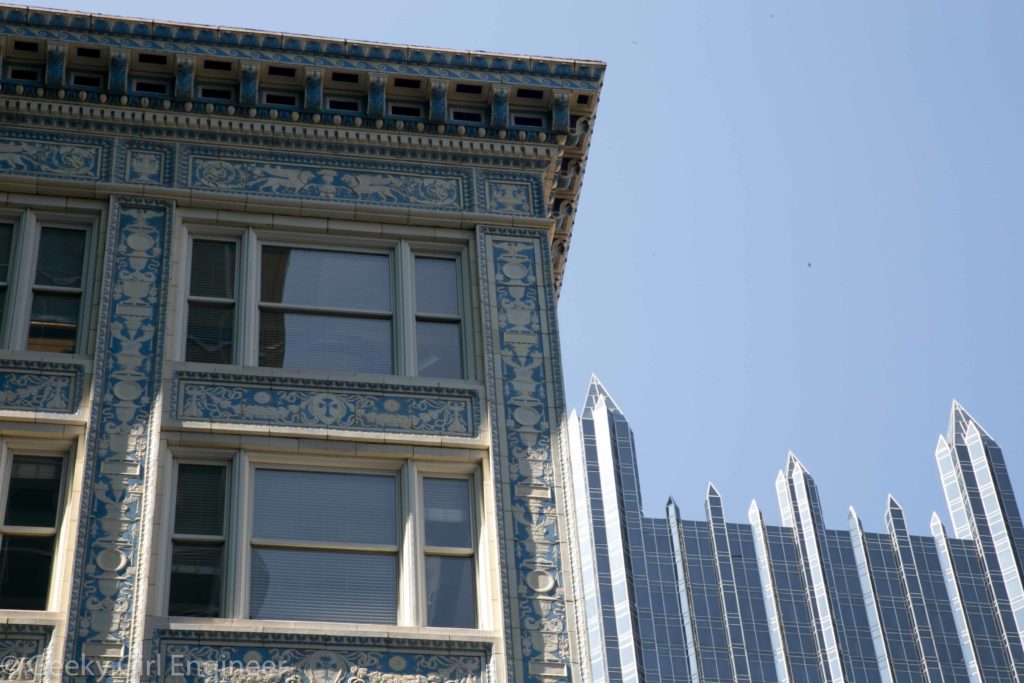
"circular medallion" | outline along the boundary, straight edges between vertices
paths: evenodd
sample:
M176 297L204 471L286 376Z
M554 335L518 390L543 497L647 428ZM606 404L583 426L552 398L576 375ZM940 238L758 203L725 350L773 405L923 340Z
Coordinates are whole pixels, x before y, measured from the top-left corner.
M142 389L136 382L128 381L122 381L115 384L113 388L113 394L119 399L125 401L133 401L142 395Z
M555 585L554 578L546 571L537 569L531 572L525 577L525 581L530 588L537 592L547 592L553 589Z
M98 568L106 572L116 572L123 568L127 562L127 558L120 550L109 548L99 552L96 557L96 564Z
M524 426L534 426L541 420L541 416L539 412L533 408L524 406L516 409L513 414L515 420Z

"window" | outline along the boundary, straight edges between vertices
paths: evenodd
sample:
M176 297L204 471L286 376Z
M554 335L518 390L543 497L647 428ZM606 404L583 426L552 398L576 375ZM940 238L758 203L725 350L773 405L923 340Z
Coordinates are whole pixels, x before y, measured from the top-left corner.
M0 461L3 486L0 492L3 515L0 527L0 609L43 610L47 608L56 541L64 490L65 460L64 455L42 454L9 450Z
M423 497L425 536L425 568L427 625L472 628L476 626L474 543L473 533L471 495L469 481L463 478L457 479L425 477L423 481Z
M83 347L86 327L84 323L88 258L90 250L90 234L87 226L70 223L60 218L49 219L27 212L18 218L0 216L0 329L4 348L10 349L62 353L75 353Z
M466 628L477 628L475 495L473 474L420 472L411 462L394 464L402 469L301 468L282 465L278 459L241 453L228 460L182 458L176 461L174 516L170 544L168 614L172 616L210 617ZM237 467L241 476L232 477L235 462L245 462ZM231 511L239 508L233 525Z
M413 375L424 377L459 379L467 377L464 281L461 252L427 252L404 242L353 248L329 248L261 241L253 230L237 236L192 235L184 356L186 361L344 372Z

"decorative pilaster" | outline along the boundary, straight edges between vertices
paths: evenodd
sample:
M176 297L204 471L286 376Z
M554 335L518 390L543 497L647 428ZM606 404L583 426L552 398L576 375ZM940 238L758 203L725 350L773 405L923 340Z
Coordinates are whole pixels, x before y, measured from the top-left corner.
M567 578L563 570L564 507L559 436L563 416L554 294L547 232L486 227L478 230L488 400L491 412L492 452L496 481L499 545L501 552L502 593L508 597L504 614L510 680L543 683L573 680L568 621L571 611L566 609Z
M148 571L148 531L152 516L155 444L159 426L159 382L163 351L165 303L173 204L160 200L113 196L110 205L110 216L105 253L109 255L103 280L91 414L87 442L80 526L77 541L78 554L71 597L66 658L88 672L80 680L126 681L138 678L135 668L141 660Z

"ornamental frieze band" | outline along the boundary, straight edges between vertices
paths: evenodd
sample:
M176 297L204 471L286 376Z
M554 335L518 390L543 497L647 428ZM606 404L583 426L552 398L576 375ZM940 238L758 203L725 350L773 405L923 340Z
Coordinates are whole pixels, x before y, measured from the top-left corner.
M182 371L175 373L172 380L171 421L201 420L211 422L380 432L386 431L471 438L478 436L480 426L479 392L467 389L393 385L301 379L273 378Z

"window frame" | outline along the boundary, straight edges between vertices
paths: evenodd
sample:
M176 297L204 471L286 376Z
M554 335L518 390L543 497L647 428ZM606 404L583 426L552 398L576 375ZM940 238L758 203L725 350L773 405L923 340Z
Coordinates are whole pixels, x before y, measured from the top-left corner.
M61 571L63 567L61 548L65 517L68 510L73 466L74 443L62 441L49 442L17 438L0 438L0 542L5 535L20 537L47 537L53 539L54 548L44 609L0 608L0 614L24 612L34 614L57 611L60 598ZM61 462L61 480L59 488L57 508L55 512L55 525L51 527L40 527L8 526L5 522L7 501L14 457L19 455L56 459ZM47 533L39 533L44 528Z
M458 631L487 632L490 598L482 545L484 517L482 492L483 478L480 462L443 462L414 460L412 447L405 458L385 457L333 457L327 460L319 456L289 454L285 457L281 452L245 449L229 451L187 447L173 447L165 450L172 476L167 477L165 506L166 526L160 544L165 555L159 564L161 573L155 613L172 619L220 621L226 619L254 624L283 623L343 629L357 624L360 629L409 627L451 631L453 627L427 626L425 557L438 549L425 546L425 519L422 491L423 478L447 478L465 480L469 484L472 549L460 549L461 555L473 557L474 577L475 627L453 629ZM371 552L394 552L397 562L397 607L394 623L314 621L291 618L284 620L254 618L250 616L252 547L318 548L329 546L334 550L356 549ZM293 542L273 540L271 546L253 536L255 505L255 474L258 469L381 475L390 474L395 477L397 490L396 503L397 546L385 549L366 544L335 544L297 540ZM226 533L220 611L219 617L169 616L171 570L178 468L180 464L225 465L228 469L225 485Z
M277 368L259 365L259 328L261 307L262 246L276 246L301 249L389 255L391 272L392 371L387 376L407 378L418 377L416 325L420 317L427 321L441 320L440 316L416 314L415 259L421 257L455 260L456 267L459 316L447 321L459 324L462 377L458 378L422 377L425 381L475 381L478 375L472 318L474 304L468 245L465 241L433 242L401 237L372 237L337 234L290 232L286 222L281 226L284 231L260 227L232 227L185 220L184 225L183 253L179 302L180 335L173 345L174 359L203 367L229 365L288 372L336 374L378 374L338 370L322 371L306 368ZM187 360L188 329L193 245L196 240L227 241L236 243L235 314L233 318L233 351L230 363L218 364ZM324 315L349 315L344 310L324 311ZM283 304L271 304L282 310L299 308ZM358 312L357 317L381 317Z
M417 518L417 530L421 541L416 549L418 565L417 571L419 604L422 626L430 628L453 628L455 627L429 626L428 596L426 585L426 558L430 556L470 558L472 562L474 582L475 625L472 629L479 629L481 625L482 613L480 601L481 591L480 581L481 573L481 537L482 516L480 506L480 483L477 469L466 475L456 469L450 468L427 467L419 469L414 473L418 499ZM470 538L470 544L468 548L452 546L431 546L426 543L426 514L424 490L424 480L429 479L448 479L468 482Z
M93 295L96 276L97 220L86 214L76 214L26 208L20 210L0 209L0 222L13 224L10 260L3 317L0 321L0 349L33 353L40 353L55 357L85 356L92 331ZM35 275L38 264L38 250L43 228L82 230L86 235L84 248L77 327L73 351L69 353L28 349L28 335L30 330L31 310L36 291ZM45 291L76 289L45 286Z

